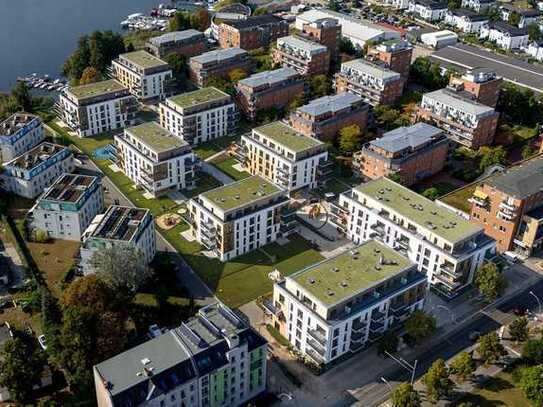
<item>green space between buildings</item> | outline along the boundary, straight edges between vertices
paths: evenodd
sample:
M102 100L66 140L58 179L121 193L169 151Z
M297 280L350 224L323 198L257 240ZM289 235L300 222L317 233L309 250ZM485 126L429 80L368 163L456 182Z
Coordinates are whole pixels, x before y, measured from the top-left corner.
M491 378L479 388L477 388L463 397L456 405L471 402L474 406L483 407L507 406L516 407L529 407L534 405L526 399L523 393L513 382L511 374L503 372Z
M212 160L211 164L230 177L235 180L241 180L250 176L249 172L244 171L240 171L232 167L239 163L235 158L225 158L227 159Z

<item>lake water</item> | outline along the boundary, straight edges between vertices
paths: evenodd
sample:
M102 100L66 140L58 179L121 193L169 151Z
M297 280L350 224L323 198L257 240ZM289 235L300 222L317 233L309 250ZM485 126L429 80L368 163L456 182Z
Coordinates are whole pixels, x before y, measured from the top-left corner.
M15 82L17 76L23 76L35 73L56 76L60 73L62 64L75 48L79 37L95 30L120 30L120 23L127 15L138 12L147 12L160 3L169 4L166 0L0 0L0 91L8 90Z

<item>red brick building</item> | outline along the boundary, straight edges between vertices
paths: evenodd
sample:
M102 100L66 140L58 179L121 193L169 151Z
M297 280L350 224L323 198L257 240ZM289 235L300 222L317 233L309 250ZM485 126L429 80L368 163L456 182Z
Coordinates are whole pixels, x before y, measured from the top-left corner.
M323 18L312 22L304 24L300 35L301 37L318 43L327 47L330 54L330 61L336 61L339 54L339 46L341 38L341 26L335 18Z
M393 71L400 73L403 79L407 80L409 73L413 50L413 48L407 41L401 40L389 40L369 48L367 57L371 60L377 60L383 62L385 66Z
M181 55L187 58L202 54L208 50L206 37L202 32L192 29L167 33L159 36L150 38L145 46L147 51L159 58L164 58L171 54Z
M273 57L274 63L282 65L284 67L290 67L294 69L304 76L308 76L328 73L330 66L330 53L326 46L317 43L297 36L287 36L277 40L277 47L274 52Z
M498 100L502 83L502 78L497 76L495 72L489 69L483 68L477 68L467 72L461 76L451 75L449 85L459 91L464 91L474 96L477 101L488 106L496 107Z
M237 69L241 69L250 74L254 68L254 63L249 56L248 52L239 48L229 48L225 49L219 49L205 53L195 57L190 58L189 63L189 79L199 87L204 87L208 85L208 80L213 77L226 78L231 71Z
M273 15L251 16L244 20L239 20L223 22L219 25L219 44L221 48L228 48L235 47L250 50L268 46L274 43L277 39L288 35L289 27L286 21Z

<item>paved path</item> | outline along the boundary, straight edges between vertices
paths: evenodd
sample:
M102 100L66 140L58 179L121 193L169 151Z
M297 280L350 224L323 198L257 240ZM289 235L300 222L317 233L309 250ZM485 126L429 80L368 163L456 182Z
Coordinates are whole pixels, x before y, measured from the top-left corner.
M201 170L210 175L216 179L224 185L230 184L236 181L221 171L211 164L205 161L201 161Z

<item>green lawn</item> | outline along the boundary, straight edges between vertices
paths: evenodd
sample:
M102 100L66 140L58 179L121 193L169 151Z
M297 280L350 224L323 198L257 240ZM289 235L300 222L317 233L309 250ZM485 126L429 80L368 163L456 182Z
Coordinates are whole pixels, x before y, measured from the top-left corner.
M239 138L238 134L233 136L229 136L223 137L204 143L197 145L193 150L200 159L204 160L213 155L223 150L229 146L233 142Z
M510 374L502 372L485 383L482 388L475 390L461 399L456 405L469 402L478 407L496 407L500 406L517 407L530 407L534 405L525 398L521 390L515 387Z
M471 206L467 199L472 197L477 185L478 184L474 183L458 189L455 191L440 198L439 199L443 202L466 213L470 213Z
M235 180L240 180L249 177L250 175L247 171L239 171L232 167L239 163L235 158L228 158L210 162L217 168Z

